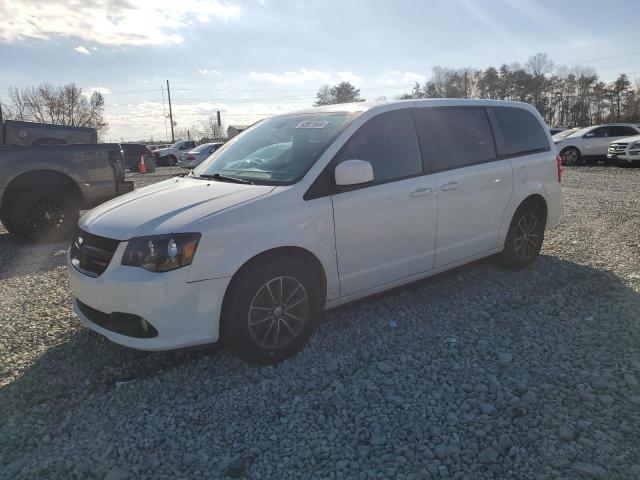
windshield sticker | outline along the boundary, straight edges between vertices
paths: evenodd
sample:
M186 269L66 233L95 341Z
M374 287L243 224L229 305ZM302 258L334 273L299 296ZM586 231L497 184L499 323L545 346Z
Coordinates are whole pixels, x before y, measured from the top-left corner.
M294 128L301 129L321 129L325 127L329 124L330 124L330 121L302 121Z

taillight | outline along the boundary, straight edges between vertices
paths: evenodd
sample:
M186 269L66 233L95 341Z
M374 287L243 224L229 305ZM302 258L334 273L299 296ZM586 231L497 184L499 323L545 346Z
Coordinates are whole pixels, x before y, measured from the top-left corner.
M187 160L195 160L195 156L191 155L188 155L187 158Z
M557 170L557 179L559 183L561 182L562 178L563 171L564 171L562 159L559 154L556 156Z

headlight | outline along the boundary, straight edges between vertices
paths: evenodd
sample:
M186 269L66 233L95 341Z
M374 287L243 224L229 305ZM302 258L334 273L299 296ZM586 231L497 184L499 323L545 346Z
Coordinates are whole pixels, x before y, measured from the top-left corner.
M639 149L640 147L640 141L635 141L637 142L633 142L629 145L629 149Z
M200 233L178 233L165 235L138 237L132 238L129 242L123 256L122 265L135 266L154 272L163 272L177 269L191 264L200 238Z

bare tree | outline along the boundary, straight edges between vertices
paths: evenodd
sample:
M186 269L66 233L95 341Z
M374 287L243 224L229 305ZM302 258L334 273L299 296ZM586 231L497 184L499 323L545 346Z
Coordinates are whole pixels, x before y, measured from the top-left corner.
M9 96L11 100L10 117L16 120L31 121L61 125L97 128L99 133L104 133L108 126L104 119L104 96L99 92L93 92L89 97L73 83L58 87L46 83L36 87L27 87L21 88L13 87L9 88Z
M217 118L216 114L211 113L204 122L202 126L202 130L203 140L212 141L223 141L226 137L225 132L222 125L218 125Z

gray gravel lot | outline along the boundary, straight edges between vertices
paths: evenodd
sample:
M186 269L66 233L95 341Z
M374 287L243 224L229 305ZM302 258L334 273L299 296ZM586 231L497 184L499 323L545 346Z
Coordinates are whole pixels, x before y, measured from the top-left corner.
M548 233L542 257L530 271L504 271L491 259L329 312L304 351L280 365L263 368L246 365L220 349L171 353L141 353L117 346L81 326L72 311L64 264L64 246L23 246L0 229L0 478L216 478L230 476L253 478L467 478L543 478L640 479L640 170L576 167L565 171L565 211L561 227ZM159 168L155 175L134 176L138 185L167 178L177 169Z

